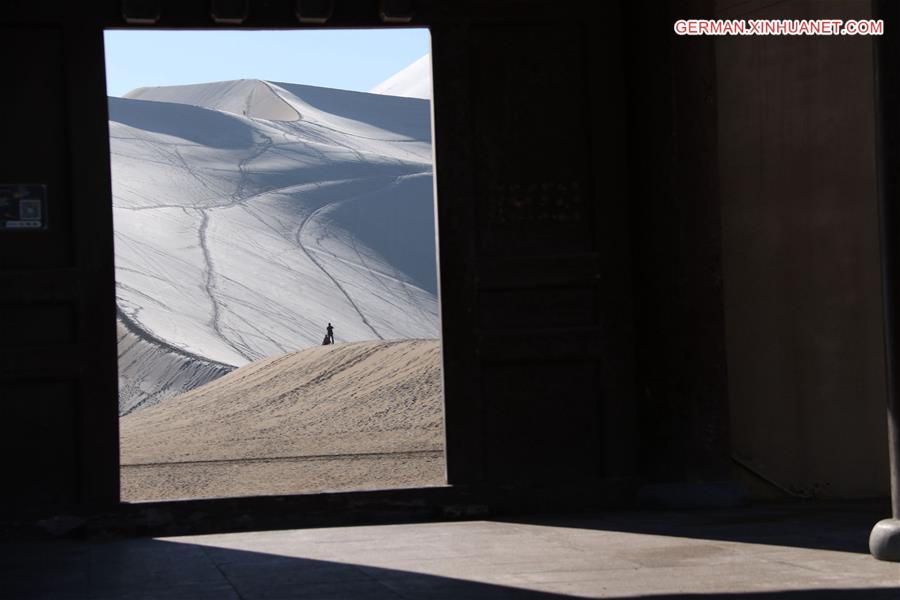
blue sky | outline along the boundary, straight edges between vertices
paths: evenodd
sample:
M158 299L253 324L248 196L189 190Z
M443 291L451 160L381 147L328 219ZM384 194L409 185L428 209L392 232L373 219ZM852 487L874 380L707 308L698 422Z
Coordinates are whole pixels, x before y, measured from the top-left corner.
M360 91L366 91L427 53L431 46L427 29L369 30L189 31L110 30L105 33L107 84L108 95L120 96L137 87L193 83L252 78Z

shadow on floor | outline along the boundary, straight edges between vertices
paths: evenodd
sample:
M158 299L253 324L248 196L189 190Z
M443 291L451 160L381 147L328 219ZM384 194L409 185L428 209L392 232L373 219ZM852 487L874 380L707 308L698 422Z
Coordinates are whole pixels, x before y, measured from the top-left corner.
M0 586L3 598L28 599L78 600L140 598L194 600L313 599L362 599L487 600L506 599L545 600L577 597L496 584L346 563L290 557L187 543L153 540L126 540L102 543L53 542L1 547ZM812 590L760 593L661 595L637 596L646 600L713 599L742 600L885 600L898 598L898 591L890 589L816 589ZM601 579L597 584L597 594L602 593Z
M670 511L666 510L650 510L592 515L551 516L516 519L498 519L503 522L677 537L781 546L869 554L868 539L873 525L890 514L890 505L880 501L787 503L774 505L737 508Z

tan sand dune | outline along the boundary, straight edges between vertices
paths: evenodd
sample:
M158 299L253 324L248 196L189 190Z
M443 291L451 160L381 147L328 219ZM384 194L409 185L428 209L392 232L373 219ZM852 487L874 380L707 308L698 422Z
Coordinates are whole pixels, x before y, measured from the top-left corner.
M123 499L129 500L294 493L330 490L371 489L444 484L444 473L440 347L437 339L363 342L318 347L255 362L199 388L120 418Z

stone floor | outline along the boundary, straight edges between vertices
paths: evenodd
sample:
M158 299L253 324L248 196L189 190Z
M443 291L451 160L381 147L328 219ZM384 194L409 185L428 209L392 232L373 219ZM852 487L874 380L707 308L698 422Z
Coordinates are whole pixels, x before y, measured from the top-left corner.
M508 520L346 527L165 538L78 542L37 542L0 545L0 598L72 600L111 598L236 599L423 599L446 600L584 598L648 598L670 600L678 598L879 600L900 598L900 564L877 562L866 553L867 534L877 515L844 506L835 508L791 506L690 512L634 512Z

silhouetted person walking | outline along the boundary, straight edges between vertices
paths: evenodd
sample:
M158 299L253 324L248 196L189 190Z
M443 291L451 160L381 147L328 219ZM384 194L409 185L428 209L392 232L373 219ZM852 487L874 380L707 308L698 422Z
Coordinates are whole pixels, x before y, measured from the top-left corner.
M331 323L329 322L326 329L327 333L326 334L326 340L327 338L329 344L334 344L334 340L333 329L334 329Z

